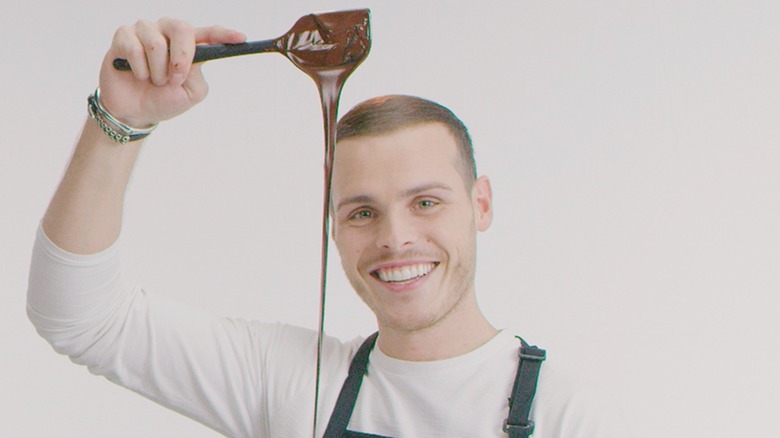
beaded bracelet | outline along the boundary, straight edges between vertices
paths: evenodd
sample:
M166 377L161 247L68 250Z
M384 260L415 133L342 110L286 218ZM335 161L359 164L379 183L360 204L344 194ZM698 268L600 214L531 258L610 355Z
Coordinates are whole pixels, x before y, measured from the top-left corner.
M94 119L105 133L113 140L121 144L125 144L130 141L138 141L148 136L159 125L156 123L145 129L140 129L132 127L119 121L113 116L101 105L100 98L100 89L98 87L93 94L88 97L88 111L90 118Z

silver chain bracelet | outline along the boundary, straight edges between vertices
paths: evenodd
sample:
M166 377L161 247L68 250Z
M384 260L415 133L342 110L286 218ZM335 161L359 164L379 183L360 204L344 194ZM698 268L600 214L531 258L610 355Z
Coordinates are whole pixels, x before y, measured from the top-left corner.
M102 130L114 141L121 144L126 144L127 142L140 140L148 136L159 125L156 123L146 129L140 129L132 127L119 121L104 108L100 101L100 89L98 87L93 94L88 97L88 111L90 118L94 119Z

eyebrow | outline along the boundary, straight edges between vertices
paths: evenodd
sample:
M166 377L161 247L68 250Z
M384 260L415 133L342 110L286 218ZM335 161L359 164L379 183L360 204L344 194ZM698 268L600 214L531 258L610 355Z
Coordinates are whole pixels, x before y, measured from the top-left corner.
M448 185L443 183L437 182L422 184L418 186L414 187L402 192L402 196L405 197L413 196L423 192L436 189L440 189L448 191L452 191L452 188Z
M400 193L402 197L411 197L427 191L437 189L449 191L453 190L449 185L438 182L432 182L419 185L403 191ZM353 204L369 204L375 202L375 198L369 195L362 194L344 199L337 205L336 210L340 210L343 206Z

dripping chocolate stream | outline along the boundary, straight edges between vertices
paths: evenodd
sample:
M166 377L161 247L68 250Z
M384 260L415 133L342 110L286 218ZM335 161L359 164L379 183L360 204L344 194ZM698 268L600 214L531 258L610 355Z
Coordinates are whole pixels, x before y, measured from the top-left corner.
M316 374L313 429L312 436L316 438L322 349L323 343L326 294L329 233L329 211L332 174L336 135L336 126L339 98L345 82L348 77L369 53L371 41L368 9L325 14L309 15L311 22L303 22L302 18L288 33L289 37L284 46L284 53L297 67L309 75L316 83L321 99L325 137L324 182L322 213L321 281L318 334L316 360Z
M300 18L287 33L275 39L238 44L218 45L198 45L192 62L201 62L209 60L248 54L274 52L283 54L299 68L315 81L320 95L325 135L324 178L324 188L322 213L321 273L318 334L316 357L316 374L313 429L312 435L316 438L322 351L324 331L328 251L330 223L329 218L330 193L336 136L336 122L340 95L347 78L367 56L371 46L370 31L370 11L365 9L312 14ZM112 65L118 70L127 71L132 68L126 59L116 58Z

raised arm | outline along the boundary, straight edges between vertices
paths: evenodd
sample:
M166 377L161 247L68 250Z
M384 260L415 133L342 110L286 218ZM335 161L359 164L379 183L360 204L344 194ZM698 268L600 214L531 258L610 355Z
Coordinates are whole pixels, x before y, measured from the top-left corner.
M44 236L40 232L33 247L26 311L37 331L58 352L98 374L230 436L254 436L262 424L258 415L262 398L258 354L247 322L229 320L173 303L160 294L149 293L122 275L119 246L114 244L120 231L125 190L142 141L118 143L104 131L97 121L88 118L64 177L43 219ZM190 65L196 42L231 43L244 41L243 34L217 27L196 29L184 23L167 19L154 23L142 21L118 30L103 63L100 79L100 101L105 110L120 122L140 129L183 113L205 97L208 88L198 67ZM111 62L118 57L130 60L132 72L115 71ZM110 131L120 129L112 122L100 118Z
M241 43L246 37L238 32L220 27L195 28L184 22L165 18L156 22L140 21L133 25L121 27L116 33L103 62L100 77L100 105L119 122L133 127L143 129L181 114L205 98L208 88L199 65L192 62L196 43ZM96 120L88 118L67 169L43 219L43 230L53 242L66 251L78 254L91 254L107 248L116 240L120 231L125 190L143 140L120 144L104 132ZM111 64L116 57L129 60L133 72L116 71ZM109 128L117 131L112 123L103 121Z

